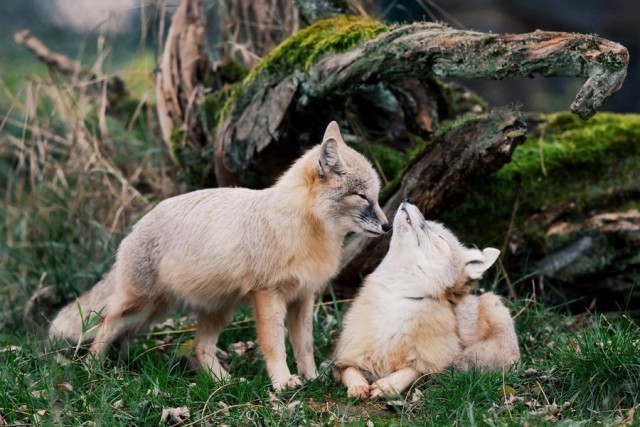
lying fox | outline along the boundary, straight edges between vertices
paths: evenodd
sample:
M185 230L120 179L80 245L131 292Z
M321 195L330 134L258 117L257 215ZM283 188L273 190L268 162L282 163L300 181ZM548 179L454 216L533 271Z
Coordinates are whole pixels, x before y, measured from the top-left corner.
M375 271L367 277L361 290L345 316L343 330L335 350L335 375L348 389L349 397L365 398L394 395L403 391L422 375L439 372L452 365L464 369L474 366L487 369L505 366L519 358L518 344L510 314L497 296L490 293L478 297L467 295L486 270L496 261L500 251L491 247L482 250L465 248L452 233L441 224L425 220L418 209L408 198L400 206L395 217L389 252ZM366 375L375 378L371 386Z
M313 351L312 315L314 297L338 271L343 240L349 232L362 232L370 236L379 236L391 228L378 203L380 179L366 158L344 143L337 124L333 121L327 128L321 144L309 150L270 188L262 190L239 188L223 188L195 191L165 200L144 216L119 246L115 263L102 280L79 298L83 313L100 312L102 319L93 339L90 351L102 355L115 339L146 327L159 317L180 306L197 313L196 354L202 366L219 380L227 375L216 356L218 337L231 318L235 306L253 304L259 342L273 387L277 390L301 384L301 378L290 373L286 360L285 343L285 317L288 321L289 333L300 376L313 379L317 374ZM48 335L76 342L82 334L82 322L75 302L65 306L51 324Z

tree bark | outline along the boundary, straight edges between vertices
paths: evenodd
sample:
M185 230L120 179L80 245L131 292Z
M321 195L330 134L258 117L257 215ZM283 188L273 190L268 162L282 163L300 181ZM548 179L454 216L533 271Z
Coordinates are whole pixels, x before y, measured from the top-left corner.
M201 165L200 153L208 143L208 136L198 114L198 110L207 82L212 76L212 68L205 49L205 41L204 37L206 25L202 0L183 0L173 16L172 21L167 37L156 80L156 99L158 116L163 138L168 145L173 159L190 181L209 185L215 183L212 165ZM196 157L188 155L196 152Z
M314 127L312 137L301 137L309 125L292 117L314 117L325 120L326 111L343 117L346 109L340 102L362 87L383 84L400 78L433 76L493 79L531 77L534 73L546 76L572 76L588 78L576 96L570 109L584 120L593 115L609 96L619 89L626 75L628 52L623 46L592 35L540 31L519 35L499 35L452 29L442 24L420 23L398 27L344 53L325 55L305 72L300 71L255 87L248 83L217 131L216 142L216 174L220 185L268 186L287 165L261 168L267 162L270 145L277 145L295 153L301 151L300 141L318 141L321 134Z

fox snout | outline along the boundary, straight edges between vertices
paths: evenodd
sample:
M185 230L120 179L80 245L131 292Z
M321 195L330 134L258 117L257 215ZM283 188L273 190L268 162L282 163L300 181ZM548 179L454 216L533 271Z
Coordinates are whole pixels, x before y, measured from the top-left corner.
M376 203L373 207L374 213L376 220L380 225L382 232L385 233L391 230L392 226L389 222L380 206Z
M387 219L385 214L377 203L371 203L365 210L364 215L362 215L363 223L366 232L375 235L379 235L387 232L391 230L392 226Z

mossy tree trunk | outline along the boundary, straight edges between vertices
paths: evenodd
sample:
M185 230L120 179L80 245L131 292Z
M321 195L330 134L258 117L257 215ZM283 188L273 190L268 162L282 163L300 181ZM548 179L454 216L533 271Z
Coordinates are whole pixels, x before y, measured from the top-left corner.
M205 138L192 141L181 132L179 147L201 147L193 157L213 166L218 185L239 185L258 188L269 185L304 149L318 141L326 122L337 118L357 140L385 134L402 141L411 141L416 137L428 141L443 118L441 112L456 110L451 104L457 101L446 97L450 90L436 79L449 76L493 79L529 77L534 74L549 76L580 76L588 78L572 105L572 111L584 118L590 117L621 84L625 77L628 54L625 48L615 43L590 35L538 31L523 35L493 34L456 30L441 24L421 23L392 28L370 19L339 16L326 20L321 20L286 40L262 60L246 77L231 88L211 87L210 94L194 101L202 107L197 117L207 119ZM191 30L192 24L175 19L170 32L205 35ZM175 16L190 15L182 11L193 9L202 0L183 0ZM193 104L192 97L186 97L179 109L186 112ZM201 60L199 55L189 58L181 58L180 63L190 64ZM177 138L174 132L167 140L174 153ZM184 55L173 50L169 39L165 55ZM173 126L191 130L194 126L178 123ZM174 92L181 91L177 80ZM159 109L159 115L167 115L166 111ZM163 66L159 80L166 71Z

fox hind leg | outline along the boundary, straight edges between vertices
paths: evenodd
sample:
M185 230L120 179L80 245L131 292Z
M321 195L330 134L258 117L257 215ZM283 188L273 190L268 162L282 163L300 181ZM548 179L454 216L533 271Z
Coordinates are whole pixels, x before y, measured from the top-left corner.
M124 300L117 301L116 298L111 298L107 307L104 320L101 324L97 326L98 330L90 348L90 352L97 356L103 356L114 341L130 332L138 331L150 323L153 319L157 310L152 308L152 304L140 304L138 298L128 298Z
M215 313L200 313L198 316L198 321L195 339L195 351L201 366L211 374L215 378L222 381L228 374L220 362L216 355L217 349L217 342L220 334L232 318L233 309L226 309Z

